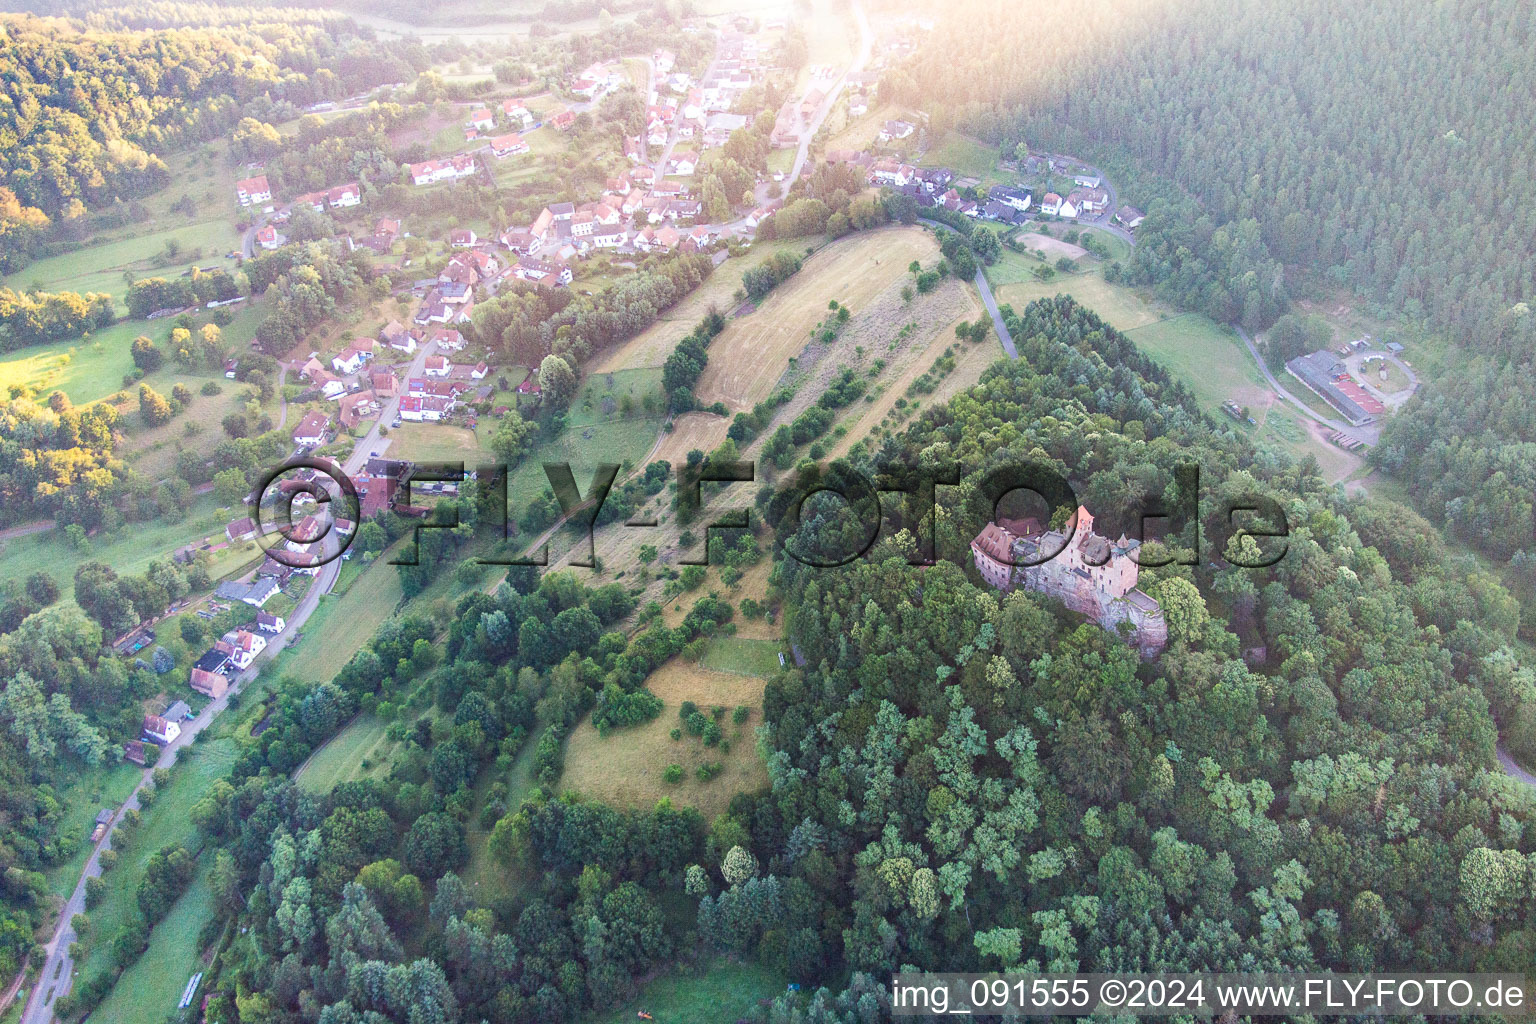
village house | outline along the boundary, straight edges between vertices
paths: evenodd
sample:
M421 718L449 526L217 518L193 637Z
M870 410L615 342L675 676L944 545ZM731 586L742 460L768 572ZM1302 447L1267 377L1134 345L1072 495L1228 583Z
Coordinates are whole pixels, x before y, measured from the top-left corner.
M256 234L256 242L262 249L270 251L278 248L283 244L284 238L280 236L272 225L268 224L259 228Z
M370 389L345 396L338 402L338 419L342 427L350 431L365 419L378 415L381 408L374 393Z
M400 322L392 320L379 333L378 340L389 348L409 354L415 353L417 345L416 340L406 328Z
M353 343L332 358L331 365L337 373L348 375L356 373L372 358L374 342L372 339L364 339Z
M223 674L209 671L194 667L189 678L189 686L195 691L211 698L218 699L222 697L227 693L229 686L229 680Z
M698 154L692 151L673 152L668 161L668 173L683 176L693 176L698 163Z
M448 376L450 363L446 355L429 355L424 362L424 372L430 376Z
M1067 197L1065 203L1071 204L1079 214L1097 214L1102 212L1107 208L1108 200L1108 195L1106 191L1098 188L1081 188L1073 190Z
M1041 210L1043 214L1055 216L1059 214L1063 203L1063 198L1058 194L1054 192L1047 192L1041 202Z
M868 111L868 102L865 94L856 92L850 95L848 105L849 115L856 118L864 116Z
M404 420L419 422L436 422L450 414L455 404L454 399L434 396L424 396L420 397L408 396L400 400L399 416Z
M448 239L450 247L456 249L470 248L477 244L478 239L476 233L471 229L455 229L450 231Z
M323 442L330 425L330 419L324 412L314 411L305 415L292 432L292 439L296 445L305 446L317 446Z
M530 146L517 132L491 138L492 155L501 158L530 152Z
M137 740L125 742L123 748L123 759L143 767L147 765L147 759L144 742Z
M375 370L370 375L369 382L375 395L382 399L394 397L398 392L398 382L393 373L387 370Z
M1097 189L1101 186L1102 180L1100 175L1085 171L1075 174L1073 178L1075 184L1084 188Z
M230 659L236 668L242 670L249 667L254 660L267 645L267 640L258 633L241 630L236 632L230 642L234 648L234 653Z
M373 235L374 248L383 251L387 250L399 236L401 229L400 220L381 217L375 224Z
M253 539L257 532L257 526L253 519L247 517L233 521L226 526L225 531L227 538L231 543Z
M256 620L259 631L270 634L280 634L286 627L286 623L283 617L275 614L264 612L259 612Z
M495 127L494 118L489 110L484 108L476 108L470 112L465 123L467 127L472 127L479 131L487 131Z
M988 192L988 199L1001 203L1021 212L1027 212L1032 203L1032 194L1030 190L1012 186L995 186Z
M519 101L515 99L507 99L502 102L502 110L509 123L520 125L525 131L535 125L535 119L532 113Z
M881 143L888 143L908 138L916 131L916 125L903 120L890 120L884 122L878 137Z
M142 729L144 738L161 746L165 746L176 740L182 731L179 725L160 716L145 714Z
M472 154L459 154L448 158L436 159L410 165L409 170L414 185L420 186L472 176L475 172L475 163Z
M520 258L513 272L521 279L537 283L545 283L567 285L573 280L573 275L569 266L565 263L544 261L531 257Z
M272 201L272 195L265 175L260 175L236 181L236 195L238 201L241 206L266 203Z
M333 208L346 208L356 206L361 203L361 194L360 185L356 182L351 182L344 185L330 189L326 196L328 204Z
M1134 206L1124 205L1115 214L1115 220L1127 229L1135 229L1145 218L1145 214Z

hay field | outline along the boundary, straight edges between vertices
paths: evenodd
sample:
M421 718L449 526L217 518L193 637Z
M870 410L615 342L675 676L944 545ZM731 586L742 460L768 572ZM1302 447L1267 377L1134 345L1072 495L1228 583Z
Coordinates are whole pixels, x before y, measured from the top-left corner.
M768 787L767 768L757 753L753 731L762 721L762 702L765 680L755 676L712 671L676 657L648 677L645 685L666 704L658 718L641 726L611 731L607 737L600 737L588 718L580 723L569 738L561 787L620 807L649 808L665 795L676 804L696 807L708 819L726 810L733 795ZM728 709L721 728L732 745L729 753L722 753L720 747L708 747L685 731L681 740L671 740L669 732L681 724L677 711L684 700L692 700L703 709L718 705ZM723 770L708 782L699 781L694 770L705 761L724 764ZM683 766L684 779L671 785L663 780L663 770L672 762ZM751 709L746 723L735 725L729 711L742 704Z
M741 302L736 296L746 271L760 264L779 251L804 249L804 239L754 243L747 255L729 259L710 274L700 286L662 314L654 324L631 339L595 355L585 369L589 375L643 367L660 367L675 348L677 341L693 330L712 306L727 314Z
M802 270L770 294L753 314L732 322L710 347L710 360L695 390L701 405L721 401L734 410L748 409L768 396L789 365L789 361L805 347L816 324L827 315L830 299L849 304L856 314L865 303L905 275L911 261L933 262L939 255L937 241L921 228L903 227L858 233L819 250L806 260Z

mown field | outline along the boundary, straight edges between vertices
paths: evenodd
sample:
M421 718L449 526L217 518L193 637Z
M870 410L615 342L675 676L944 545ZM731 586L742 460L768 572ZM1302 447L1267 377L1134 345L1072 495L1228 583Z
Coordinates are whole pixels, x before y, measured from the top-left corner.
M724 810L737 792L754 791L768 785L767 770L756 750L753 730L761 721L763 677L715 671L676 657L647 678L646 687L666 704L657 719L639 726L612 731L603 738L586 718L576 727L568 741L565 772L560 782L561 791L576 792L618 806L648 808L665 795L676 804L697 807L708 820ZM732 745L728 753L684 732L680 740L671 739L669 731L682 725L677 712L684 700L692 700L704 710L721 705L727 710L720 727ZM672 762L681 765L684 775L679 783L666 783L662 773ZM697 778L697 767L706 763L722 765L718 774L707 782ZM731 711L740 704L751 709L746 723L733 723Z
M1229 399L1248 409L1258 427L1240 426L1259 442L1271 443L1295 455L1314 455L1328 479L1344 479L1360 469L1362 460L1328 443L1322 432L1281 399L1267 385L1256 363L1232 329L1198 314L1179 312L1140 290L1104 281L1100 266L1090 260L1084 269L1040 282L1031 272L1040 262L1006 250L1003 257L987 271L1000 303L1009 303L1019 312L1032 300L1067 293L1128 335L1140 348L1191 388L1204 411L1225 421L1220 405Z
M211 493L193 496L185 518L177 523L158 520L128 524L110 534L91 536L83 548L75 548L59 528L0 540L0 580L21 579L39 568L52 574L61 587L63 601L72 598L74 572L83 561L102 561L124 575L142 572L152 560L169 558L177 548L215 535L223 543L223 528L232 516L229 510L218 507ZM216 552L209 571L217 578L255 555L254 547L243 545Z
M213 917L213 895L209 882L212 858L205 853L193 883L162 922L155 928L150 946L135 964L124 971L108 996L92 1015L92 1019L107 1021L149 1021L162 1019L175 1011L182 992L193 974L206 968L200 957L199 939Z
M653 325L631 339L596 355L587 366L588 373L597 374L639 367L659 367L674 348L678 340L690 332L712 307L729 314L739 303L736 298L744 273L781 250L804 250L803 240L756 242L746 255L730 259L711 273L704 283L663 314Z
M788 647L782 641L743 638L732 636L718 638L711 642L700 663L704 668L714 671L750 676L770 677L781 669L780 655L787 657Z
M177 380L201 382L211 376L205 369L190 374L172 361L164 344L174 325L170 320L155 321L123 320L89 336L33 346L0 356L0 392L21 385L43 394L62 389L76 405L88 404L125 390L124 377L135 369L129 349L135 337L149 335L167 354L166 364L143 380L166 395ZM261 309L247 304L236 309L234 321L221 330L228 350L237 351L246 347L262 317ZM131 386L133 416L137 415L137 381ZM235 392L239 387L218 375L227 392Z

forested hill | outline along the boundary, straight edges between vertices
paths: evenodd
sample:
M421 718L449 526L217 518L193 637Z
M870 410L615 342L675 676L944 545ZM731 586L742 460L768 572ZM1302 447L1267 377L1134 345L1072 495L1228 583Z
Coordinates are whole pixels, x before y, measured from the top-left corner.
M765 703L772 794L732 806L785 907L743 936L744 905L764 897L737 885L704 903L699 930L800 966L809 961L880 976L907 964L923 970L981 970L1025 965L1057 971L1285 969L1390 970L1426 963L1495 969L1530 962L1533 901L1527 878L1535 809L1529 789L1501 775L1493 760L1498 721L1529 750L1533 676L1504 649L1518 611L1495 582L1448 568L1434 531L1410 510L1384 501L1347 502L1296 465L1260 464L1237 436L1157 402L1157 385L1114 363L1124 339L1068 299L1035 303L1015 323L1023 359L991 368L980 384L882 445L874 466L953 459L967 471L953 506L978 511L977 481L993 466L1028 458L1050 459L1087 495L1160 494L1177 462L1198 460L1204 468L1207 537L1227 496L1264 493L1281 502L1290 524L1289 552L1270 570L1215 569L1143 571L1142 582L1167 610L1171 645L1155 663L1037 594L990 590L967 562L956 512L939 514L939 564L913 568L900 537L840 570L780 562L790 632L810 663L770 684ZM796 535L833 546L851 534L844 502L828 499ZM1262 644L1268 652L1252 665L1239 652Z
M1536 9L1526 2L1463 0L1403 7L1315 0L1191 0L1122 0L1106 5L1003 5L965 1L945 7L947 18L915 57L905 89L948 105L962 124L995 140L1058 151L1122 153L1190 190L1220 220L1256 219L1273 254L1286 263L1324 266L1350 287L1414 315L1468 328L1531 296L1536 275L1536 204L1536 137L1527 127L1536 122Z
M927 103L938 117L1005 146L1090 155L1114 169L1124 198L1148 210L1124 278L1180 305L1255 330L1266 326L1286 304L1279 266L1314 269L1376 303L1448 333L1463 350L1392 421L1372 461L1397 475L1426 515L1498 558L1519 558L1524 577L1536 547L1530 451L1536 440L1533 328L1524 306L1536 292L1536 143L1536 6L1511 0L1457 0L1411 7L1304 0L1117 1L1108 5L1001 5L961 0L890 85L903 99Z
M277 8L219 8L163 3L133 9L105 8L75 19L0 14L0 273L16 269L45 236L48 225L148 196L166 185L171 176L163 157L178 148L228 135L245 116L271 124L293 119L312 102L340 99L370 85L414 79L417 44L382 43L361 37L348 20L315 12Z

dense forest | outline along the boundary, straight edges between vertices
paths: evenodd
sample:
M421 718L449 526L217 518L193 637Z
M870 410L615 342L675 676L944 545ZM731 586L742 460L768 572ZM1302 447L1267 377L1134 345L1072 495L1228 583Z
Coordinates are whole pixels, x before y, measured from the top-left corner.
M549 793L563 770L562 736L589 708L610 732L659 713L643 683L653 667L729 625L735 610L711 594L672 629L648 606L625 635L634 600L620 583L589 588L571 574L515 568L495 592L471 591L442 626L416 617L390 621L329 685L280 684L267 728L195 814L205 837L219 844L214 873L217 905L243 926L210 971L210 1019L351 1024L566 1021L628 997L638 977L671 959L716 950L758 959L807 987L768 1006L767 1020L848 1024L880 1019L886 999L879 980L894 969L1391 969L1427 964L1518 970L1532 949L1530 793L1496 768L1499 732L1522 754L1536 753L1536 678L1509 649L1519 611L1497 582L1450 564L1434 530L1411 510L1382 500L1344 500L1307 466L1264 454L1200 415L1191 396L1094 315L1064 298L1005 313L1023 354L872 451L855 445L852 468L867 472L950 460L972 469L934 522L905 507L871 556L834 570L780 558L772 583L806 663L769 681L763 733L772 791L741 795L713 822L667 804L631 813ZM986 588L964 557L973 521L991 514L979 483L991 468L1024 458L1047 461L1107 516L1171 493L1176 466L1198 462L1207 484L1200 513L1206 540L1236 560L1252 560L1255 537L1226 533L1224 504L1265 495L1288 520L1287 553L1269 570L1247 570L1215 558L1143 572L1169 617L1171 646L1155 663L1041 596ZM311 795L287 775L359 709L380 715L406 750L388 775ZM813 499L791 537L787 488L764 488L759 506L792 543L832 550L863 531L840 501ZM518 884L488 900L467 883L469 829L490 830L485 853ZM498 780L476 812L477 779L500 779L529 742L540 788L518 805ZM433 533L433 563L470 541L480 504L469 484L456 500L461 528ZM918 566L913 531L935 528L940 561ZM105 989L105 977L79 987L79 1009ZM1161 540L1171 550L1191 541L1188 527Z
M267 121L291 119L313 102L341 99L371 85L410 80L427 61L419 44L382 43L363 36L351 22L338 16L281 8L205 8L166 3L126 10L112 7L75 20L14 14L0 15L0 241L0 273L17 270L52 240L50 227L144 198L170 183L166 154L229 133L246 115Z
M1126 278L1185 306L1257 330L1285 308L1279 265L1320 272L1296 283L1309 290L1336 283L1368 298L1379 309L1448 333L1463 349L1443 380L1423 389L1391 427L1376 461L1400 474L1426 515L1502 557L1536 548L1521 452L1536 440L1531 344L1501 344L1510 329L1501 321L1536 292L1536 210L1523 200L1535 190L1536 140L1518 127L1536 121L1536 20L1529 5L1462 0L1402 11L1370 4L1342 7L1325 0L1165 3L1129 1L1091 9L958 4L890 85L894 94L1005 147L1091 155L1110 168L1125 198L1147 210ZM1071 40L1067 45L1022 48L1012 43L1028 35ZM984 20L993 29L979 41L973 27Z

